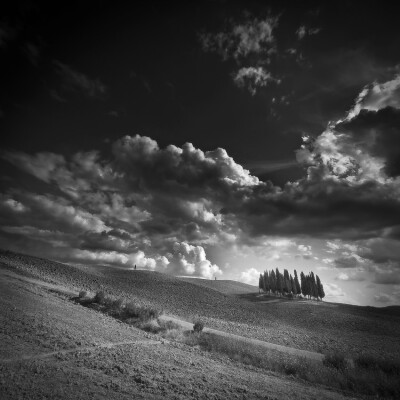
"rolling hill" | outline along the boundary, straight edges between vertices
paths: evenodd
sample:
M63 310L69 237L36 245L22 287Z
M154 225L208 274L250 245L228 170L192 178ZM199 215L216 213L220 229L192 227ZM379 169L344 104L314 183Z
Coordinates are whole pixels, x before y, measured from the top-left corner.
M368 352L380 355L400 356L400 317L371 307L359 307L342 304L306 302L282 302L267 304L252 302L241 298L241 293L253 290L251 286L231 281L211 281L187 278L178 278L157 272L124 270L105 266L75 266L63 264L31 256L2 251L0 255L0 267L68 287L77 292L83 289L93 292L101 290L116 297L131 298L142 304L148 304L158 308L171 315L190 321L200 318L205 321L206 326L223 331L274 343L317 352L338 351L351 355Z

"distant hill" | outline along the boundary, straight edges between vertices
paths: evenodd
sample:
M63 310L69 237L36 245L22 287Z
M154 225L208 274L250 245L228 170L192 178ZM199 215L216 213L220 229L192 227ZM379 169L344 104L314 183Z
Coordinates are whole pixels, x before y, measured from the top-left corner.
M251 293L258 292L258 287L240 282L232 280L207 280L199 278L183 277L179 277L180 280L195 284L204 287L212 289L224 294L231 295L235 295Z

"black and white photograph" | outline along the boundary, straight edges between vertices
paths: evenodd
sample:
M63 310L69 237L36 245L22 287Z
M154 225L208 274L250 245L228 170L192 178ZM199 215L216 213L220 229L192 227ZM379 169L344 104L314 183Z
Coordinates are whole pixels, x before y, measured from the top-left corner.
M396 2L343 0L333 1L244 0L150 1L71 0L67 1L4 0L0 4L0 399L221 399L400 399L400 9Z

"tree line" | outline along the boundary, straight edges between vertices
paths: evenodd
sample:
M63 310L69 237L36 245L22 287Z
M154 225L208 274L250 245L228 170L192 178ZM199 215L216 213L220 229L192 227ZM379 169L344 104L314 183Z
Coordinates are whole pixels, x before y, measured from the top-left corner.
M265 271L259 278L259 289L270 294L283 295L294 295L292 296L302 295L309 298L321 299L322 300L325 296L323 285L319 277L312 272L306 275L301 271L300 276L301 284L300 282L296 270L294 270L294 277L290 274L286 268L282 274L277 267L276 270Z

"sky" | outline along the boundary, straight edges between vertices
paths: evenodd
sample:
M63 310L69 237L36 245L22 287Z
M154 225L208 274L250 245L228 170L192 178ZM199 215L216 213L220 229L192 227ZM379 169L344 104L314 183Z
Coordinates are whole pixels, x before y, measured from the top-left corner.
M328 301L377 306L400 305L400 105L400 31L395 10L379 1L298 2L276 1L213 1L193 2L148 2L137 5L106 1L62 2L5 1L0 6L0 247L69 263L143 268L177 275L236 280L257 285L260 272L274 268L312 272L320 276Z

